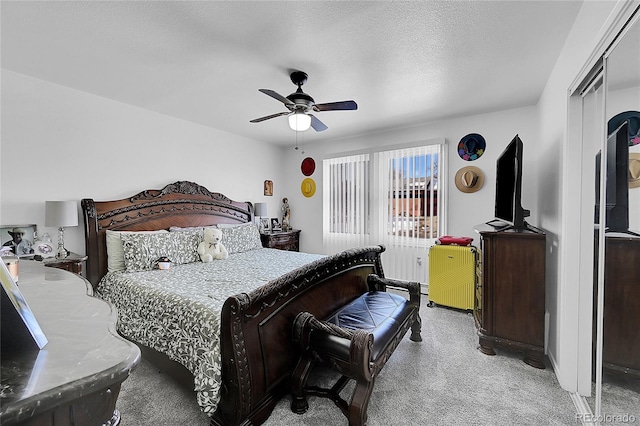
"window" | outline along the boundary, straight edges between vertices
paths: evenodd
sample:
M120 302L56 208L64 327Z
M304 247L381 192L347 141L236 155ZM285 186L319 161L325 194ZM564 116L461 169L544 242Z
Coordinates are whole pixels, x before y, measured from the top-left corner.
M437 221L438 191L438 168L439 146L426 147L383 152L375 154L380 157L381 174L388 177L388 189L385 189L387 214L387 235L424 239L438 237Z
M387 276L396 278L419 279L414 276L422 260L426 262L426 250L443 231L444 227L444 193L438 189L444 186L440 177L445 162L443 142L329 159L323 161L324 226L323 231L325 253L332 253L349 248L372 244L383 244L387 247L385 269L389 271L388 264L395 273Z

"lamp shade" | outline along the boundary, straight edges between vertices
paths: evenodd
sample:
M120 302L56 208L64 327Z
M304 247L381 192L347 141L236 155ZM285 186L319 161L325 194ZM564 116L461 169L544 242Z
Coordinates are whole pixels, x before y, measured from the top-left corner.
M265 203L256 203L255 206L255 216L258 216L263 217L267 216L267 204Z
M290 128L295 131L305 131L309 129L311 122L311 116L302 112L296 112L288 116Z
M63 227L78 226L78 221L77 202L73 201L45 201L45 226L50 227Z

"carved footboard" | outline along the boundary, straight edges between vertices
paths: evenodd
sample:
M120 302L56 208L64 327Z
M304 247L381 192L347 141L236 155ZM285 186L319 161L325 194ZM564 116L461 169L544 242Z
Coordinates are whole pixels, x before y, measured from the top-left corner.
M228 299L223 306L221 328L222 372L223 385L220 402L211 422L215 425L261 424L265 421L278 401L289 389L292 371L300 355L299 348L292 342L292 323L299 312L306 311L322 318L367 291L367 276L372 273L384 277L379 255L385 250L383 246L377 246L350 250L325 258L285 275L250 293L237 295Z

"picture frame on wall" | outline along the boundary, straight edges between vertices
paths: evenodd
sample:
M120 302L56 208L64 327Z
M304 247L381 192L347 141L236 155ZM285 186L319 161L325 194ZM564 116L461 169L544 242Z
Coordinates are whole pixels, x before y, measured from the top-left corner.
M37 226L34 224L25 224L21 225L0 225L0 254L1 256L13 254L19 257L27 257L35 255L34 254L33 242L37 239Z
M272 196L273 194L273 181L269 180L265 180L264 183L264 195L267 196Z
M278 218L271 218L271 230L274 231L281 231L282 229L280 222Z

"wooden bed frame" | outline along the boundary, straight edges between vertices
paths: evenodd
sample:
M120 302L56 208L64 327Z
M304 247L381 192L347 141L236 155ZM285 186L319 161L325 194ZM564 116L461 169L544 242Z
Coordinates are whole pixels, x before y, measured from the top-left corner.
M385 247L374 246L350 250L321 259L278 278L251 292L238 294L227 299L223 306L221 321L222 385L219 404L211 419L211 425L234 425L261 424L267 419L277 403L290 389L291 374L300 354L298 346L292 342L292 326L297 313L306 311L321 318L367 291L367 276L372 273L384 277L380 257ZM168 185L160 190L146 190L125 199L110 201L81 200L86 237L87 278L95 287L107 271L106 230L146 231L182 227L214 225L220 223L241 223L253 221L253 205L248 202L236 202L192 182L180 181ZM143 347L143 355L152 361L169 360L167 356ZM185 368L179 365L168 374L184 375Z

